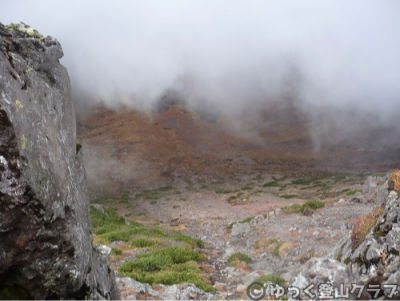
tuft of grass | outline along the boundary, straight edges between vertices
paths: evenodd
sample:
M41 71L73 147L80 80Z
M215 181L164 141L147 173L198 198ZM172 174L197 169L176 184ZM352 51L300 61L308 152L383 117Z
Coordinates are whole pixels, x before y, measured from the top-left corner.
M279 256L279 253L280 249L284 242L283 241L279 241L279 240L275 242L276 244L276 245L273 250L272 253L275 256Z
M139 239L133 240L130 245L135 248L145 248L153 246L155 243L154 241L146 239L141 238Z
M177 272L170 269L166 269L158 272L148 272L148 273L132 271L133 272L124 272L123 274L143 283L149 283L150 285L157 284L171 285L175 284L184 283L192 283L196 285L200 289L207 292L214 293L216 292L216 289L205 281L200 272ZM180 264L175 267L180 269Z
M274 274L265 274L267 275L263 275L255 279L254 282L258 282L263 284L267 282L272 282L270 283L277 284L283 286L286 284L286 280L278 275Z
M150 252L151 256L139 257L134 260L130 261L126 261L120 266L119 271L123 273L129 272L135 270L139 270L143 272L159 271L167 266L173 265L172 258L169 256L163 256L163 254L151 254Z
M256 249L266 248L272 244L280 242L279 241L279 240L275 238L265 239L267 238L263 237L255 242L253 246Z
M308 200L310 201L306 201L304 205L307 206L308 206L315 210L321 208L325 206L325 203L320 201L314 200Z
M229 202L231 202L238 198L235 194L234 196L230 196L227 200Z
M152 284L157 283L169 285L187 282L193 283L199 288L209 292L215 292L215 289L204 280L202 276L201 271L193 262L205 260L205 256L199 252L186 247L169 247L162 249L153 251L149 253L141 253L136 259L127 261L120 266L119 271L120 272L125 275L133 278L138 281Z
M252 262L252 258L245 254L240 252L237 252L232 254L228 257L227 261L230 263L237 261L241 261L247 263L248 263Z
M117 248L112 248L111 251L111 255L120 255L122 254L122 250Z
M297 204L294 204L290 206L284 207L282 208L285 213L300 213L300 212L305 214L306 213L313 212L317 209L321 208L325 206L325 204L326 203L315 200L310 200L301 205Z
M164 233L161 229L157 228L140 226L142 227L131 227L127 226L123 228L116 231L112 231L107 233L102 234L99 238L102 244L106 244L110 243L114 241L123 241L127 242L136 236L140 236L161 237L167 237L168 235Z
M241 190L251 190L254 188L251 186L247 185L243 187L242 186Z
M96 234L95 240L100 243L107 244L116 241L123 241L127 242L131 241L133 247L149 247L150 240L145 241L144 237L161 238L173 241L178 241L194 247L198 247L202 248L205 244L199 239L193 238L176 231L169 231L156 227L149 227L133 221L128 225L125 224L125 220L121 217L117 215L116 211L111 209L105 209L104 214L91 205L91 215L94 235Z
M245 194L243 192L239 192L235 195L230 196L227 200L229 202L231 202L236 199L242 196L243 195Z
M271 238L267 240L264 238L261 239L256 241L254 245L254 248L257 249L263 248L263 249L268 247L268 248L271 252L271 248L269 246L273 247L272 252L273 255L278 256L279 256L279 252L281 247L284 243L285 242L278 240L280 239L272 238ZM275 245L276 246L271 246L271 245Z
M271 181L266 183L262 186L265 187L275 187L279 186L279 182L275 181Z
M353 229L351 236L352 244L352 251L356 250L359 245L363 242L365 238L369 233L374 225L375 225L377 221L379 216L384 213L384 208L382 207L374 210L373 212L359 217L354 224Z
M101 234L115 230L125 226L124 219L117 214L114 210L105 208L103 213L99 210L92 206L91 207L91 212L90 210L92 225L94 234ZM137 223L133 223L133 225L141 225Z
M352 190L348 188L344 189L337 194L346 194L348 196L352 196L356 194L356 193L360 191L361 190Z
M232 191L227 189L217 189L215 192L218 194L227 194L232 193Z

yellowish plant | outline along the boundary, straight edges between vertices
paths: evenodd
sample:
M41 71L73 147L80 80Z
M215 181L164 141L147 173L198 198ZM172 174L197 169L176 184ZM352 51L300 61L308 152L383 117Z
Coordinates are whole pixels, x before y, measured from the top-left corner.
M363 241L377 221L379 216L384 212L384 208L382 207L374 210L373 212L359 217L354 224L352 233L351 237L352 243L352 251L354 251Z

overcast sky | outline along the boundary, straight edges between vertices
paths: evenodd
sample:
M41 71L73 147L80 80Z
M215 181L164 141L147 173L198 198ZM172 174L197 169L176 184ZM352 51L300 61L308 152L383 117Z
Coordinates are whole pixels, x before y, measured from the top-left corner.
M301 103L315 107L336 106L355 106L360 109L383 112L390 112L400 104L400 1L250 1L193 1L120 1L116 0L70 1L37 0L33 1L0 0L0 21L5 24L22 21L39 30L42 34L53 36L61 42L65 55L61 62L68 68L74 89L81 89L111 104L118 101L134 104L154 102L167 89L179 89L190 102L200 103L205 102L225 107L229 105L239 109L248 104L280 99L287 88L295 82L296 99Z

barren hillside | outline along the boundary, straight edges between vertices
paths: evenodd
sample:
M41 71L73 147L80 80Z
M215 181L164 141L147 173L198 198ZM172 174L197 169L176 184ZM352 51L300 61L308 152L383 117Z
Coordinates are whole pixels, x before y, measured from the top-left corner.
M395 134L388 129L377 126L373 127L350 116L343 116L342 129L337 129L330 119L311 120L307 115L289 105L275 105L262 112L256 123L249 122L246 130L233 129L228 120L193 111L187 105L170 105L158 112L142 112L122 107L116 111L101 107L93 108L92 113L85 115L78 115L78 136L83 146L89 183L92 188L107 190L113 189L155 186L166 183L179 177L217 178L251 171L293 173L316 171L361 173L366 172L387 171L400 163L400 154ZM388 135L395 135L390 140Z

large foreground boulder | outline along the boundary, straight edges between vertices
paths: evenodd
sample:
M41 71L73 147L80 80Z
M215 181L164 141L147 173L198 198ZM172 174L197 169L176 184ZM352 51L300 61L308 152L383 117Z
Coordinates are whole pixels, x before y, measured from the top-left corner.
M69 298L84 299L120 298L115 283L114 273L107 263L107 255L99 248L93 248L88 198L86 189L85 174L82 162L82 152L76 140L76 126L74 109L70 97L70 83L67 71L58 61L64 55L58 40L48 37L44 37L31 27L22 23L16 25L12 24L6 27L0 24L0 299L22 298L51 299Z

